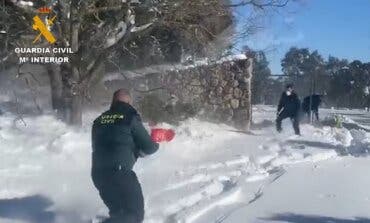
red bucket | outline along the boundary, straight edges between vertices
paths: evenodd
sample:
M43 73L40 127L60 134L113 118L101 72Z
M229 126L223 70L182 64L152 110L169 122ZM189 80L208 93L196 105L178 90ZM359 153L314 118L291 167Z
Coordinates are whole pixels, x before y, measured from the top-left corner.
M175 136L175 132L171 129L168 129L156 128L151 130L151 138L153 141L158 143L163 142L167 142L171 141L174 137Z

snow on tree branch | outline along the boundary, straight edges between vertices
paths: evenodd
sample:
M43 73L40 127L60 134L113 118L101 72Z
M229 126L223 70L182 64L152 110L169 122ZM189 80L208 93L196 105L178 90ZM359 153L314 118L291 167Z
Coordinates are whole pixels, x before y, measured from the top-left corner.
M122 22L119 22L116 29L114 30L116 31L112 36L108 37L104 46L105 49L110 47L116 44L119 40L123 38L127 31L127 26L125 22L121 21Z
M140 32L146 29L152 25L154 23L150 23L137 27L136 26L131 29L131 32Z
M35 4L31 1L15 0L11 0L12 3L16 5L21 7L28 6L32 6Z

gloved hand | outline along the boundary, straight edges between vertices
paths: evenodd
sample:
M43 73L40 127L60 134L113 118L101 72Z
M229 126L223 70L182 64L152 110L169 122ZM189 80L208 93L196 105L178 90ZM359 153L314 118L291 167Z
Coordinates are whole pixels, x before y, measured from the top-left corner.
M164 129L156 128L151 130L151 137L152 141L157 142L155 143L167 142L171 141L174 137L175 136L175 132L171 129Z

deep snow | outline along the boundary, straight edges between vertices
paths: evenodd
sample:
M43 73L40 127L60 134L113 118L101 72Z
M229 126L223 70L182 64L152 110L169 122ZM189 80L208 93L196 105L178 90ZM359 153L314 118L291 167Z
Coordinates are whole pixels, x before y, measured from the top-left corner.
M284 131L281 135L275 132L273 124L275 108L267 106L255 106L254 112L255 127L250 134L241 133L226 125L218 125L193 119L185 121L179 127L165 126L175 128L177 135L173 142L162 144L158 153L137 162L135 169L141 181L146 202L146 223L199 222L203 223L214 222L302 222L324 223L331 222L370 222L370 214L368 210L370 203L369 187L370 179L366 171L370 161L367 155L370 144L370 114L357 110L324 110L324 116L329 117L323 122L332 126L302 124L302 137L294 136L288 120L284 124ZM68 223L89 222L94 215L105 215L107 211L92 184L90 177L90 122L97 113L85 114L85 124L83 130L75 130L47 115L36 117L25 117L21 120L14 121L15 117L9 114L0 117L0 222L24 222L41 223L45 222ZM345 122L342 129L334 128L332 114L343 115Z

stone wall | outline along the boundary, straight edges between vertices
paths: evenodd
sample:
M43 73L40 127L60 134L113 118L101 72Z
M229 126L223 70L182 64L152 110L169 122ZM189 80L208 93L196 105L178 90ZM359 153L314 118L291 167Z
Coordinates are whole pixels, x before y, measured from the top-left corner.
M164 106L174 106L180 102L184 104L190 104L198 109L197 115L207 120L229 124L244 130L248 130L251 122L251 97L252 59L236 59L236 60L220 62L216 63L196 66L189 66L182 69L176 69L165 72L151 74L137 80L135 86L136 97L140 100L147 95L157 95L161 100L165 101Z

